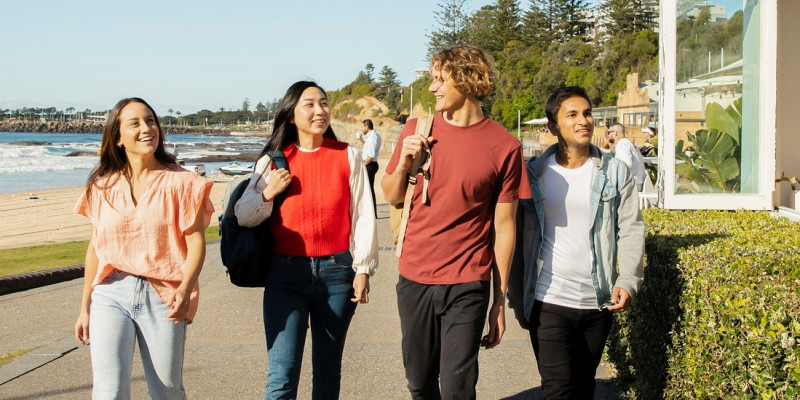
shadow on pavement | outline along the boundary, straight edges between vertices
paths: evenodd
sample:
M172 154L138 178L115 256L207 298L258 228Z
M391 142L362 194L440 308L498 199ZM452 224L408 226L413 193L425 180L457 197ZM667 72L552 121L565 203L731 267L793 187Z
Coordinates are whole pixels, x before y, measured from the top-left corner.
M596 387L594 399L597 400L615 400L621 398L618 390L613 383L613 380L609 379L596 379ZM543 400L543 395L542 388L539 386L516 394L511 396L503 398L499 400Z

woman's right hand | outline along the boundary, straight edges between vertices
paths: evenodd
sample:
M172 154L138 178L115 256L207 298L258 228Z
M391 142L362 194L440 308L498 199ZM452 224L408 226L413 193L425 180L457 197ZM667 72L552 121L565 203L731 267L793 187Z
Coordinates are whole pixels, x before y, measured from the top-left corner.
M79 315L74 327L74 331L75 337L78 342L83 345L89 344L90 339L89 336L89 313L82 311Z
M273 201L275 197L286 189L291 181L291 176L288 170L281 168L270 171L268 184L262 193L263 200L269 202Z

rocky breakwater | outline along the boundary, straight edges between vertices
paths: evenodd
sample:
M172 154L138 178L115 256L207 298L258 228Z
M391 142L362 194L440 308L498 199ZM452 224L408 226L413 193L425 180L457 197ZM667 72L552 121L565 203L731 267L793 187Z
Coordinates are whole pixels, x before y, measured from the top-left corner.
M102 122L90 121L49 121L45 122L39 121L3 120L0 123L0 131L9 132L28 132L51 133L101 133L104 125Z
M102 133L104 122L94 121L35 121L13 120L0 120L0 132L26 132L49 133ZM161 126L166 134L185 134L208 135L230 135L231 129L225 128L194 126Z
M231 134L231 130L227 128L223 128L199 126L166 126L162 125L162 129L164 130L165 134L186 134L201 135L222 136L226 136Z

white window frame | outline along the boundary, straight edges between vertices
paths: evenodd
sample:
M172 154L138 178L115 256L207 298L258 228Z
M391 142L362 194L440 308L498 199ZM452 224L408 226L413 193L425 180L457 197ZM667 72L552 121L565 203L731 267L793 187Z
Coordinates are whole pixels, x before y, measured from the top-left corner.
M740 194L736 193L701 194L675 194L676 99L677 9L677 0L660 1L660 83L661 87L660 104L659 165L663 175L663 207L667 209L712 209L725 210L746 209L753 210L774 209L773 194L775 187L775 163L777 63L777 0L760 0L761 26L760 48L761 54L759 84L760 97L759 112L760 128L759 143L759 181L757 193Z

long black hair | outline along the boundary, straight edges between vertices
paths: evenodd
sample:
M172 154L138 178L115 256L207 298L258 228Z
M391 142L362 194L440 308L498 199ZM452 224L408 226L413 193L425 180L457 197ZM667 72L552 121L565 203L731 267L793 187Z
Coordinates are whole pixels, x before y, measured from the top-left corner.
M298 142L298 134L296 125L292 122L294 118L294 110L303 92L307 89L313 87L318 88L327 97L325 90L313 81L298 81L290 86L279 104L273 123L273 130L270 138L259 156L259 158L267 154L271 154L276 151L281 150L289 144ZM329 126L323 134L323 137L327 137L338 141L329 122Z
M175 164L176 160L175 156L167 152L165 147L163 130L155 110L143 99L135 97L121 99L111 110L104 126L101 144L99 165L88 176L86 187L86 195L89 199L91 188L97 184L101 178L117 173L119 174L114 181L107 182L107 186L99 189L105 189L113 185L120 176L131 177L130 166L125 149L116 145L120 138L120 123L119 116L123 108L131 103L140 103L150 110L155 120L158 131L158 144L154 156L160 162L166 165Z

